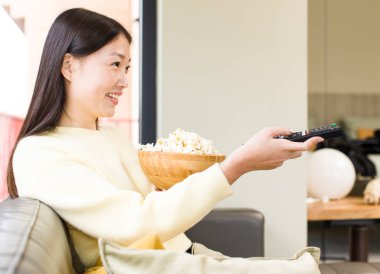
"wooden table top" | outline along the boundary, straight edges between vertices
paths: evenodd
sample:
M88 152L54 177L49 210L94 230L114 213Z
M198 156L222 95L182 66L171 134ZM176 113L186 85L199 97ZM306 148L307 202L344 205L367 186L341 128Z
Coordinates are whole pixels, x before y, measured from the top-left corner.
M337 200L331 200L326 203L319 201L312 203L308 204L308 221L336 220L343 220L366 219L380 219L380 205L370 205L365 203L362 196L350 196Z

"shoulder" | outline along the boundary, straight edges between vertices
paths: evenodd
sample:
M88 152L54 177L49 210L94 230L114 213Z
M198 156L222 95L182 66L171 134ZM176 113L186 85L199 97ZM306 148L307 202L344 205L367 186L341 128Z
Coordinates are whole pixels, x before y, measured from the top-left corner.
M47 140L46 136L32 135L34 136L30 136L22 138L18 143L15 149L15 153L21 151L21 152L30 150L34 150L41 147L41 146L48 145L49 142L46 142Z
M47 133L42 133L37 135L33 135L25 137L20 140L17 145L16 150L27 149L38 149L45 148L43 147L49 148L60 145L64 139L62 138L58 135L53 132L45 132Z
M47 132L46 134L34 135L22 138L17 144L15 148L14 155L14 161L45 161L46 159L50 159L58 154L62 154L62 153L70 148L71 143L67 143L67 141L63 139L55 137Z
M28 179L24 176L31 176L32 174L41 173L45 171L47 166L57 157L55 153L56 149L52 149L52 146L49 141L45 136L29 136L20 140L16 146L14 152L12 161L14 174L17 179L23 178Z

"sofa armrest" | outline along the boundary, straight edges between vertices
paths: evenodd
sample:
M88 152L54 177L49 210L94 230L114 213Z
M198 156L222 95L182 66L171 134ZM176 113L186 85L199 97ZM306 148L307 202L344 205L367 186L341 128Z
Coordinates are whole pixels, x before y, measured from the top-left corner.
M68 273L74 273L70 250L62 223L57 214L50 208L44 204L36 200L27 198L19 198L15 199L8 199L0 203L0 273L9 273L13 274L22 273L37 273L41 274Z
M198 242L210 248L223 253L226 255L236 257L260 257L264 255L264 217L261 212L251 209L241 209L215 209L213 210L197 224L186 232L186 235L194 242Z

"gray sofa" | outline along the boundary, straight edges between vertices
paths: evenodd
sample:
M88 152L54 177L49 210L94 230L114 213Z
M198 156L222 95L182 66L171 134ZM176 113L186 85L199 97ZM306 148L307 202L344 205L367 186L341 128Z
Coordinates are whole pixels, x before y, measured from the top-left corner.
M40 202L32 199L20 198L15 200L9 199L0 204L0 274L45 274L83 273L83 268L72 246L71 240L63 223L52 209ZM214 210L198 224L186 233L194 241L203 243L210 248L218 250L228 255L245 257L254 256L262 256L264 252L263 236L264 232L264 217L260 212L244 209L230 209L226 210ZM325 274L344 273L350 274L363 273L369 274L380 273L380 264L352 263L336 263L320 265L321 273ZM233 229L234 233L230 233Z
M3 274L49 274L75 273L70 248L64 227L60 219L56 213L44 204L36 200L22 198L13 200L9 199L0 204L0 273Z

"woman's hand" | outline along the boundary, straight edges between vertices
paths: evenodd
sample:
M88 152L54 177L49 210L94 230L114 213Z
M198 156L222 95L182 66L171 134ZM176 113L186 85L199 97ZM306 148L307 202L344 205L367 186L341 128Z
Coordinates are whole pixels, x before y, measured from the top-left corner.
M276 168L281 166L285 160L301 157L303 151L311 150L316 144L323 141L323 138L319 137L313 137L304 142L294 142L284 139L276 139L275 136L284 135L288 135L292 133L292 131L286 128L264 128L252 137L243 145L237 149L222 162L220 166L230 184L234 183L240 176L248 172L256 170L267 170Z

